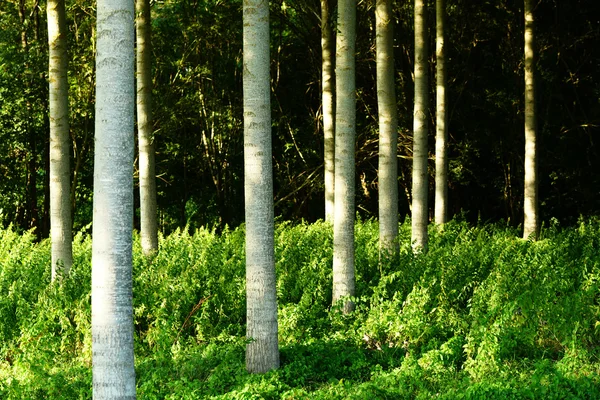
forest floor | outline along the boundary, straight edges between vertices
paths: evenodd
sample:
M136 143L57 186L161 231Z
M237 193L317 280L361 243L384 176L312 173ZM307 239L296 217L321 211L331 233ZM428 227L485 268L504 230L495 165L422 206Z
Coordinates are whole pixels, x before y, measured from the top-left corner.
M331 305L332 231L328 224L277 224L275 236L281 367L262 376L245 373L244 357L245 335L244 227L218 233L204 229L192 234L180 230L160 239L160 252L152 259L142 258L138 237L134 243L134 303L137 394L139 399L526 399L600 399L600 219L589 219L573 227L547 226L536 243L519 239L517 230L502 224L470 225L453 220L442 232L431 226L429 252L414 256L410 250L410 220L400 225L400 255L389 262L379 263L377 221L358 221L356 227L356 311L347 316ZM50 241L35 243L33 235L0 229L0 399L91 399L90 277L91 273L91 237L81 234L75 236L73 271L59 284L50 285Z

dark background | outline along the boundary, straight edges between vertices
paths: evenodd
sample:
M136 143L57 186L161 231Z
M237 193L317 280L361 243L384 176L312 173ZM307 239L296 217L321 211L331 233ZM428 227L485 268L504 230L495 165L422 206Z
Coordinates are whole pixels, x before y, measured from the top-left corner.
M165 234L178 227L239 225L243 220L242 27L241 0L163 0L152 4L155 136L157 147L159 225ZM480 1L448 0L447 41L450 182L450 212L472 222L506 220L515 226L522 222L524 143L523 1L506 0ZM593 0L539 0L534 12L537 47L537 112L541 218L571 224L581 216L600 214L600 163L599 159L600 85L596 78L600 67L600 2ZM0 211L2 223L24 229L35 228L39 238L49 235L48 164L47 36L44 1L0 2ZM275 214L286 220L316 220L324 217L323 144L320 122L320 3L316 0L276 0L271 2L273 164L275 181ZM94 47L95 3L89 0L67 1L71 119L74 221L76 231L90 226L92 209L94 110ZM377 216L377 109L375 83L375 55L374 0L359 1L357 19L357 91L356 196L357 212L366 218ZM409 215L412 147L413 53L412 2L397 0L394 4L396 84L399 119L399 158L400 220ZM430 206L433 210L435 89L432 84L430 116ZM434 2L429 2L430 50L435 48ZM431 51L430 83L435 83L435 58ZM21 45L23 32L28 46Z

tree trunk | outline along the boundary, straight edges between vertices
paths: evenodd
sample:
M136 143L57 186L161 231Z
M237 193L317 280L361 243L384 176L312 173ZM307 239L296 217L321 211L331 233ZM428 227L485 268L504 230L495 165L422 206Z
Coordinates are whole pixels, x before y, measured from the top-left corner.
M415 82L414 109L414 122L412 195L413 199L412 206L412 246L414 251L425 251L427 248L428 236L427 232L428 218L428 150L427 146L428 134L427 116L428 110L428 64L426 10L425 0L415 0L414 5L415 56L414 76Z
M243 89L244 113L244 173L246 233L246 279L247 301L247 337L249 341L246 350L246 369L252 373L263 373L279 367L277 308L274 251L274 216L273 195L270 90L269 15L269 4L267 0L245 0L243 8L243 56L244 60Z
M436 164L435 187L435 223L441 225L445 224L448 219L448 185L447 130L446 99L446 88L445 43L445 18L446 20L445 0L436 0L436 78L437 82L436 95Z
M151 59L151 20L149 0L136 0L137 66L137 116L139 159L140 214L140 232L143 255L149 256L158 250L157 231L158 233L157 220L156 179L155 174L155 154L152 124L151 96L152 92Z
M67 47L65 5L64 0L48 0L47 6L48 26L49 58L49 97L50 131L50 198L52 265L51 275L53 282L59 274L67 275L72 265L72 219L70 197L70 170L68 88L67 69Z
M321 0L321 34L322 56L322 102L324 142L325 213L325 220L329 222L333 222L334 214L334 193L335 171L335 148L334 101L334 37L330 14L330 0Z
M25 23L26 19L25 0L19 0L19 16L21 24L21 45L22 49L26 50L28 47L28 43Z
M41 230L43 238L50 238L50 201L51 203L50 194L50 137L48 136L45 144L45 148L43 154L44 171L46 171L43 181L43 211L41 217ZM48 113L48 131L50 130L49 119L49 111ZM49 109L49 101L47 107L48 111ZM51 96L48 93L47 97Z
M397 118L394 71L392 15L390 0L377 0L375 13L376 17L377 83L377 91L379 122L379 241L380 255L394 256L398 251L398 180L397 157L398 125Z
M535 104L535 75L534 71L535 59L534 34L533 0L524 0L524 7L525 29L524 37L525 45L525 175L524 198L524 229L523 238L537 240L539 232L538 199L538 185L537 170L538 172Z
M29 229L34 229L37 241L42 239L41 225L39 217L39 212L37 202L37 158L38 156L36 134L29 120L25 120L25 129L27 136L27 144L29 147L29 152L25 160L25 173L26 177L25 190L25 200L26 206L23 215L23 223ZM19 18L21 25L21 48L24 54L30 51L29 41L27 37L27 13L25 0L19 0ZM32 104L30 98L26 95L26 105L28 114L32 114ZM32 82L27 78L24 83L27 92L30 92ZM29 18L30 22L34 12L32 12ZM28 69L28 61L24 67Z
M42 238L42 234L40 216L38 205L37 176L38 172L38 165L37 158L38 158L36 134L35 129L27 121L26 125L29 138L28 142L29 148L29 152L27 160L27 173L26 198L27 206L26 221L29 229L33 229L37 240L40 241Z
M338 18L336 48L336 109L335 132L335 200L334 231L333 262L333 303L345 296L354 296L355 290L354 244L355 200L355 136L356 132L355 65L356 5L356 0L339 0L338 5ZM344 312L350 312L355 306L348 300L344 306Z
M136 397L135 386L132 299L132 236L135 90L134 85L134 0L99 0L97 6L96 104L93 216L92 273L92 309L93 399L132 399Z

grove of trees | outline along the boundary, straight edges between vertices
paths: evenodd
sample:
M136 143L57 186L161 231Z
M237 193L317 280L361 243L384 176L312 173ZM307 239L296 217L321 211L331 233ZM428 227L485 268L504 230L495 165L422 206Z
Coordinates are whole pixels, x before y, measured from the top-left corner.
M166 234L181 226L235 226L243 221L242 13L241 2L167 0L152 3L152 133L155 140L158 230ZM446 3L446 29L448 216L462 215L470 221L509 220L514 226L523 223L525 175L525 108L524 5L523 1L473 2L459 0ZM533 1L535 19L537 139L540 224L552 218L571 224L581 215L597 214L598 160L597 152L598 84L593 78L598 61L598 25L590 16L598 13L597 3L583 0L571 2ZM325 216L324 138L321 117L327 110L322 108L320 1L270 1L271 84L275 215L285 219L314 221ZM2 136L0 206L3 224L36 231L39 238L48 236L50 227L48 54L45 6L33 0L23 0L1 4L0 132ZM69 120L73 226L76 231L87 227L92 218L92 173L94 118L95 1L66 1L66 34L68 53ZM356 59L357 117L355 160L355 211L365 218L378 216L378 119L377 114L375 0L357 3ZM396 1L391 6L398 124L399 219L410 216L414 82L413 3ZM428 219L433 221L435 205L435 85L428 85ZM435 82L435 4L429 2L427 12L429 82ZM329 25L335 32L337 4L330 5ZM135 185L142 175L136 164ZM135 194L136 211L140 206L140 196ZM139 213L134 225L140 229Z
M91 234L88 289L91 302L89 325L94 398L136 398L135 347L147 339L146 357L162 341L186 345L212 342L201 335L180 337L205 302L218 297L223 308L231 299L215 292L198 299L177 333L148 338L154 323L144 313L158 304L137 308L134 289L140 262L151 272L173 264L158 262L171 234L184 242L190 233L212 231L211 236L244 234L243 255L245 296L242 303L246 317L232 322L215 337L238 336L237 325L245 329L245 369L250 373L269 373L290 360L281 355L279 321L290 318L286 306L327 298L328 318L316 311L310 324L330 324L351 337L361 331L365 349L402 348L408 358L413 344L423 356L432 345L441 352L455 340L462 352L455 366L477 376L474 359L485 357L485 345L475 354L471 344L486 341L464 328L474 313L465 313L484 281L504 267L492 263L455 279L464 288L440 292L436 301L451 320L433 334L427 346L410 336L400 345L393 331L375 339L373 310L411 315L411 298L425 301L411 317L411 324L436 311L423 290L437 291L438 278L447 278L444 237L466 238L461 221L475 225L500 222L524 239L522 252L543 257L538 239L562 237L557 227L575 225L595 233L594 217L600 214L597 134L600 130L600 87L595 78L599 62L600 21L591 17L600 6L588 1L514 0L471 2L464 0L337 0L203 0L46 0L20 0L0 4L0 220L3 232L15 232L51 248L49 290L66 290L87 263L75 262L73 244ZM288 299L277 256L277 223L314 224L324 231L326 269L312 272L329 280L328 286L308 284L315 296ZM584 283L597 266L585 249L571 256L584 262L585 278L571 277L567 289L556 289L562 281L534 299L545 304L577 286L583 293L578 299L586 331L597 332L597 283ZM370 245L356 245L365 220L378 222L377 261L366 261ZM551 315L536 316L534 346L549 347L544 326ZM525 285L511 312L520 320L530 288ZM24 301L13 307L12 299L3 306L16 321ZM597 342L596 333L587 333L580 346L587 351ZM14 350L10 342L0 353L11 368ZM226 245L220 254L226 265L238 251ZM598 237L565 233L575 244ZM388 325L404 332L404 326L391 316ZM397 279L413 286L387 289ZM188 286L199 293L204 283L194 280ZM8 327L3 337L19 341ZM528 332L515 324L515 336ZM69 319L78 332L82 323ZM417 267L412 276L406 265ZM136 257L138 239L142 255Z

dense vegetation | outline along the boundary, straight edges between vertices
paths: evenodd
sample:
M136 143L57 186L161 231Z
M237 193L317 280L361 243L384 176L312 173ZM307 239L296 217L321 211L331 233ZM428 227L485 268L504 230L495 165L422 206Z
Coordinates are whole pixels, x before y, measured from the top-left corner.
M153 260L143 258L137 241L134 250L134 296L137 382L139 399L377 398L514 399L527 398L600 398L600 221L594 218L567 229L554 223L544 228L539 242L522 241L514 229L501 224L470 227L467 223L452 221L440 232L432 228L429 253L414 256L410 249L410 221L401 225L401 253L397 259L379 264L377 248L377 222L369 220L356 224L357 311L347 316L330 307L332 232L325 223L291 225L281 222L276 228L276 247L282 368L263 375L249 375L244 368L245 295L244 226L219 233L202 228L191 235L184 229L161 239L159 252ZM49 241L35 243L33 234L20 235L10 228L0 231L0 399L91 399L90 276L91 238L83 233L75 237L73 269L69 278L51 285Z

